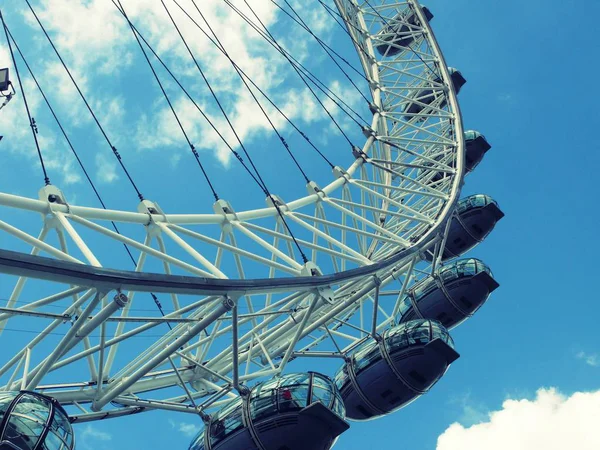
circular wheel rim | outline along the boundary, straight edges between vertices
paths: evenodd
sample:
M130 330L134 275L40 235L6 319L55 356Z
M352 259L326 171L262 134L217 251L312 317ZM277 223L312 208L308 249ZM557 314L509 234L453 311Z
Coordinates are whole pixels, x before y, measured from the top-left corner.
M166 214L151 202L143 202L137 212L105 210L46 201L54 187L41 189L42 201L0 193L0 205L45 215L44 228L37 239L1 220L0 228L37 248L28 256L0 249L0 271L18 276L56 281L78 286L80 307L100 308L94 319L78 323L83 331L99 330L112 303L117 305L105 319L123 309L127 318L129 302L110 301L106 296L110 291L133 292L163 292L175 295L205 295L187 316L168 318L176 326L152 346L167 345L168 351L144 351L104 382L101 393L96 385L41 385L41 381L56 365L69 366L64 352L53 361L42 360L25 379L17 377L9 385L23 384L27 389L36 388L57 398L62 404L91 403L92 411L73 416L79 420L97 420L110 412L98 412L113 401L120 405L109 414L122 415L155 407L189 412L197 410L181 403L191 394L167 399L161 404L125 398L129 395L191 382L196 391L191 397L208 397L207 404L215 406L223 395L229 395L244 382L280 373L299 347L310 350L351 320L367 300L397 278L403 281L399 298L415 276L413 272L422 252L443 246L447 225L459 195L464 169L464 146L461 114L446 63L418 1L385 1L373 8L369 1L335 0L370 82L373 116L371 127L364 130L366 139L362 149L354 149L356 160L348 169L335 168L335 180L323 188L310 183L308 196L278 206L294 225L306 228L307 216L302 210L315 206L314 219L324 220L318 211L322 203L340 211L341 194L335 207L330 199L350 185L367 193L379 206L377 213L391 216L392 228L380 227L374 222L354 231L358 237L373 235L371 246L358 252L344 243L327 241L339 250L340 269L325 273L311 261L302 265L275 245L266 245L260 264L271 258L268 269L294 275L232 280L182 240L182 236L207 242L242 258L249 252L241 253L185 227L195 226L230 227L241 233L258 235L257 228L244 229L245 224L273 218L274 239L283 239L282 226L277 224L278 208L271 206L259 210L225 213L226 203L218 203L214 214ZM148 255L150 238L165 233L194 261L178 265L192 276L144 274L142 257L136 272L105 270L71 224L85 227L113 239L118 238L93 220L140 224L146 227L144 242L126 241ZM201 359L189 360L177 353L177 331L192 322L201 332L200 322L213 323L224 314L242 325L251 319L240 319L235 304L245 298L283 294L282 305L293 310L285 321L259 327L261 343L240 335L233 325L214 332L238 337L200 369ZM376 34L400 11L413 11L421 25L409 26L415 45L391 58L378 56L374 47L383 40ZM424 116L405 121L401 118L412 94L426 86L433 88L445 106L425 108ZM44 243L45 235L54 227L72 240L88 261L82 261ZM268 360L267 369L241 375L238 368L245 355L254 351ZM431 198L426 215L402 202L419 188L421 196ZM388 318L377 320L378 305L374 306L373 333L392 324L397 302ZM172 363L175 356L185 370L166 369L164 377L153 374L152 369ZM27 351L0 369L3 374L30 357ZM4 317L25 314L25 308L17 312L10 300ZM82 341L75 335L60 341L66 347ZM327 332L306 341L307 335L323 326ZM446 174L442 183L431 181L440 171ZM315 239L322 238L325 232L313 226ZM41 250L51 254L53 260L38 256ZM340 350L346 351L359 344L360 339ZM280 339L282 344L271 347L265 344ZM375 180L385 180L382 186L374 187ZM349 211L340 213L358 221ZM147 371L130 384L142 369ZM204 356L212 346L204 344ZM178 266L173 257L167 263ZM339 227L338 233L351 232ZM435 72L437 83L430 79ZM365 232L367 226L375 232Z

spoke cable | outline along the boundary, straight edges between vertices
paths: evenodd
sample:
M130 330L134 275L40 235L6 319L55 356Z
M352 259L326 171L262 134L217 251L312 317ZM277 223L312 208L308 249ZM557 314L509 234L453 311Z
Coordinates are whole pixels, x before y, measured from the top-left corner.
M287 0L284 0L296 17L294 17L278 3L274 0L271 0L272 3L290 18L317 40L317 41L323 48L338 66L337 60L330 54L330 51L334 55L367 82L369 81L364 72L356 68L345 58L329 45L316 35L310 27L306 23L299 14Z
M59 52L36 13L29 0L25 0L33 15L64 68L79 94L104 137L121 167L129 180L137 195L140 201L144 200L143 196L126 168L121 156L117 149L112 143L80 88L79 86L73 77L69 69Z
M296 238L291 229L283 214L279 205L272 195L249 154L243 146L241 147L254 171L256 175L260 181L259 186L261 186L266 196L270 199L278 214L284 226L292 239L298 250L305 265L309 261ZM200 11L196 4L194 0L192 2L196 8Z
M284 0L285 4L289 7L297 18L294 17L274 0L270 0L273 3L295 22L308 32L319 44L332 61L342 72L346 78L369 106L371 104L371 100L369 100L344 69L332 54L333 53L344 62L347 64L365 80L369 83L369 79L364 75L366 74L360 72L352 66L342 57L329 46L320 39L310 28L289 2L288 0Z
M117 0L122 12L130 26L130 28L141 50L146 61L154 76L154 77L160 88L164 97L168 104L173 115L176 120L181 131L190 148L193 155L216 201L218 201L219 197L202 163L200 159L198 151L196 150L182 124L177 113L156 72L141 42L131 24L120 0Z
M52 115L68 145L72 152L103 209L108 209L101 196L71 141L55 111L33 72L28 62L15 39L8 28L6 26L6 32L14 44L29 73L38 89L44 101ZM157 307L164 317L165 314L160 301L154 293L150 293ZM138 266L133 255L127 244L122 244L134 266ZM112 226L117 234L122 235L115 222L111 221ZM170 322L166 324L171 328Z
M120 13L125 17L129 24L140 38L171 77L202 116L227 147L231 150L241 164L245 166L244 161L228 142L215 125L206 114L175 75L171 69L169 68L144 36L128 18L123 13L123 12L115 0L112 0L112 2ZM253 176L253 175L250 171L250 175Z
M239 153L235 150L233 148L198 104L184 87L178 79L160 57L149 43L135 26L125 15L126 18L137 34L142 40L165 69L186 95L191 102L202 115L223 142L236 158L251 177L261 189L264 193L264 188L251 170L247 166L244 160ZM111 1L123 15L123 12L114 0Z
M245 154L254 171L254 173L248 168L243 159L231 146L217 130L213 125L214 128L230 150L258 185L263 192L271 201L278 215L296 246L305 264L309 261L289 226L278 203L270 192L247 151L243 148ZM131 23L121 7L113 0L113 3L124 16L129 23ZM131 25L132 29L135 33L139 33L135 27ZM204 117L208 120L207 117L196 104L197 108L201 111ZM159 57L154 50L151 50L157 58ZM148 42L144 40L147 46L151 48ZM171 71L168 72L175 78ZM163 65L166 69L166 65L163 62ZM184 88L178 83L182 89Z
M262 191L262 187L253 173L249 170L242 157L233 148L228 142L212 121L193 98L185 87L181 83L179 80L153 48L147 40L129 19L126 18L130 25L134 29L136 33L161 64L163 67L172 78L199 112L222 141L232 153L248 173L259 186ZM120 13L124 14L115 0L111 0Z
M310 139L273 101L264 90L257 85L250 76L245 73L229 55L224 49L221 43L215 35L216 40L211 37L196 21L176 0L173 1L191 21L209 40L220 52L224 54L237 72L239 76L244 77L260 93L309 144L332 169L334 166L328 158L315 145Z
M285 148L287 152L303 176L307 185L310 180L292 152L287 142L277 129L266 111L250 87L247 82L239 72L237 72L239 77L255 102L256 103ZM200 67L196 59L168 10L169 16L182 39L196 66L200 72L212 95L233 132L241 148L246 152L245 148L242 142L228 116L217 97L210 84ZM202 18L227 56L228 56L223 45L206 19L199 9L198 10ZM166 7L163 0L161 0L164 6ZM233 68L237 71L236 66Z
M337 128L353 149L357 148L340 125L326 107L318 96L303 77L301 76L298 68L293 64L291 59L286 54L282 53L300 77L306 86ZM244 0L244 2L278 49L283 50L283 49L268 29L254 10L249 4L247 0ZM229 0L224 0L228 5L232 6ZM359 125L362 129L362 125L354 119Z
M357 31L360 35L364 32L353 24L345 21L343 16L339 13L341 12L335 10L326 4L321 0L317 0L324 8L328 13L337 23L350 38L351 40L360 51L370 59L371 58L370 54L366 51L360 43L356 41L356 40L348 28L350 27ZM335 15L339 16L346 25L343 25L335 16Z
M268 43L276 49L281 55L285 57L304 83L307 84L306 79L307 79L339 108L343 112L360 127L364 126L349 112L351 112L366 124L370 125L365 119L334 92L330 88L286 50L276 42L257 26L251 19L228 0L223 1L235 12ZM307 85L310 91L315 95L313 90ZM345 105L344 109L341 105Z
M46 169L43 157L37 136L38 132L37 126L34 119L31 115L25 92L25 90L21 80L20 74L10 39L9 40L8 29L0 10L0 17L3 26L9 49L17 77L19 87L23 96L24 103L30 126L40 162L43 174L45 185L47 186L51 184Z
M178 26L163 0L161 0L163 6L186 48L196 67L201 75L211 94L233 133L241 148L247 153L244 145L241 139L231 121L228 115L224 109L218 97L214 91L211 84L207 78L204 72L201 68L196 58L182 34ZM240 76L242 81L250 93L256 103L285 148L287 152L301 173L307 184L310 181L305 172L293 154L284 138L277 129L269 116L245 80ZM207 24L211 30L210 25Z

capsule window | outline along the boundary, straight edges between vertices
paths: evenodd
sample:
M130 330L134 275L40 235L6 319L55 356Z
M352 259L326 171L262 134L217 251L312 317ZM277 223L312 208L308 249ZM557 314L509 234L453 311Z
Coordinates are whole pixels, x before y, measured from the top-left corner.
M295 409L300 409L305 407L308 399L308 393L309 389L308 385L301 385L299 386L284 387L280 388L279 405L281 411L285 411Z
M276 395L276 390L270 391L262 391L258 397L253 398L251 403L252 407L252 411L251 414L253 419L258 419L264 416L268 416L273 412L277 410Z
M205 449L204 442L204 432L201 432L197 437L192 445L189 450L203 450Z
M66 448L67 448L64 442L60 439L55 434L51 433L49 433L45 439L44 441L43 450L62 450Z
M409 343L419 344L423 344L429 342L429 331L428 327L423 327L419 329L412 332L409 336Z
M45 428L45 425L48 420L50 411L49 404L44 400L28 395L23 395L14 409L11 415L8 427L6 431L6 437L14 439L21 438L25 441L28 446L26 450L33 449L36 445Z
M45 445L44 450L60 450L71 447L73 435L70 431L70 425L67 419L61 414L55 414L44 444Z
M213 421L210 427L210 433L211 441L213 444L222 440L225 436L226 432L224 422L218 419Z
M333 398L333 394L331 390L331 386L322 379L316 375L313 377L312 396L310 402L312 403L316 401L320 402L324 405L328 407L332 404Z
M404 316L407 311L412 307L412 303L411 302L410 297L406 296L402 301L399 308L400 315Z
M369 343L366 348L361 350L356 353L354 359L355 369L357 372L367 367L371 364L381 359L379 348L377 343L368 341Z
M340 388L345 385L349 377L348 376L347 369L346 365L343 365L341 370L337 373L336 373L334 381L337 387Z
M235 410L223 420L225 431L225 435L228 435L244 427L242 416L242 407Z

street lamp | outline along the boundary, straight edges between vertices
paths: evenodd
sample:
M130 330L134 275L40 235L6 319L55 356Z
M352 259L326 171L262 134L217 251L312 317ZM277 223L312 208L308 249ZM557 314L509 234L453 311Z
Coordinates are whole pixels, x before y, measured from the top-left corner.
M0 99L4 98L4 101L0 105L0 110L6 106L14 96L15 92L14 88L9 78L9 68L2 68L0 71ZM3 136L0 136L1 141Z
M3 92L8 90L10 85L11 85L9 78L9 69L7 68L2 68L4 69L0 69L0 92Z

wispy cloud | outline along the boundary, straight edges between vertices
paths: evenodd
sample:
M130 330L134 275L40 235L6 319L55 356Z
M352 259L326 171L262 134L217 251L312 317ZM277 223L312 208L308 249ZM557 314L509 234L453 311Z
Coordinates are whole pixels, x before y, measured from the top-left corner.
M504 92L499 94L498 93L497 98L498 102L503 103L508 105L512 105L516 103L516 99L514 95L515 94Z
M107 155L98 153L95 159L97 171L97 178L102 182L107 183L111 183L119 178L116 171L117 167L116 163L113 159L109 159Z
M487 413L488 409L483 402L479 401L473 397L470 391L460 395L458 395L450 399L449 403L460 408L460 414L457 421L465 426L469 426L486 421L489 417Z
M88 450L102 450L110 448L102 443L108 442L112 440L112 435L106 432L101 431L91 425L87 425L83 430L78 433L78 442L80 442L83 449Z
M588 365L594 367L600 367L600 358L598 354L589 354L583 351L581 351L576 354L576 358L581 360L583 361Z
M198 433L202 427L200 424L195 424L183 422L176 422L170 419L169 418L169 423L171 427L187 437L193 437L198 434Z

